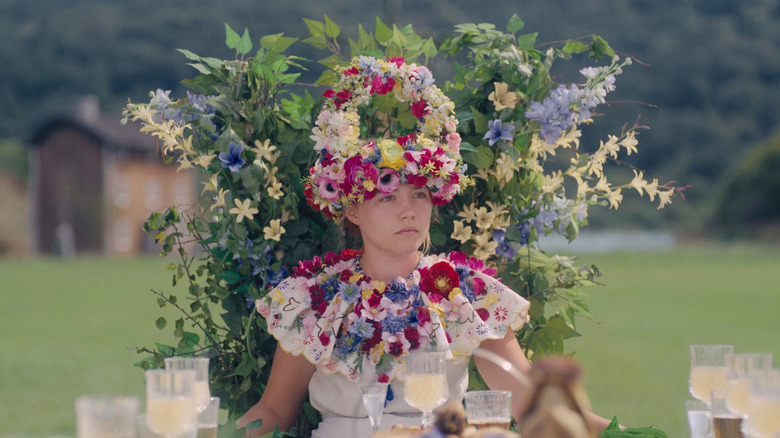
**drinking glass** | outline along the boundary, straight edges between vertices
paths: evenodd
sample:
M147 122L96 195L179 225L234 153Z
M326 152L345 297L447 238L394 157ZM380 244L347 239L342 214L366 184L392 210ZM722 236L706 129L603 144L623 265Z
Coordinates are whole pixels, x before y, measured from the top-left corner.
M217 438L217 434L219 421L219 415L220 397L210 397L209 403L206 409L198 413L197 418L197 438Z
M93 395L84 395L76 398L75 405L77 433L77 438L134 438L136 434L135 420L138 412L140 402L137 397L127 396Z
M481 391L470 391L465 393L465 402L467 419L468 425L480 429L491 427L497 427L502 429L509 430L511 423L511 391L506 391L483 390Z
M709 420L709 412L706 403L700 400L686 400L686 407L687 415L691 436L691 438L705 438L707 435Z
M768 370L772 368L773 357L771 354L751 353L744 353L740 354L734 354L726 356L727 378L725 389L726 389L726 404L729 410L744 417L747 415L748 402L748 398L750 386L749 375L754 370Z
M448 387L446 376L444 357L444 352L430 351L426 352L417 352L406 355L404 363L406 376L405 387L405 401L422 412L422 429L429 429L433 423L433 410L443 404L448 399Z
M726 389L720 388L712 391L711 397L710 410L714 435L714 438L742 438L741 427L743 420L742 416L729 410L727 406L726 393Z
M197 411L195 404L194 392L195 370L188 370L153 369L146 371L146 411L148 427L153 432L166 437L171 438L195 427Z
M750 434L760 438L774 438L780 434L780 370L776 369L768 370L754 370L750 375L750 389L748 405L748 412L747 423Z
M692 396L709 404L711 393L713 389L725 388L726 382L726 366L725 357L733 353L733 346L729 345L690 345L691 361L691 366L689 384L689 390Z
M374 433L378 431L380 426L382 416L387 393L388 384L376 382L376 383L361 384L360 387L364 404Z
M196 406L198 412L204 411L208 406L210 399L209 374L209 358L180 358L165 358L165 368L173 370L194 370L196 374L194 387Z

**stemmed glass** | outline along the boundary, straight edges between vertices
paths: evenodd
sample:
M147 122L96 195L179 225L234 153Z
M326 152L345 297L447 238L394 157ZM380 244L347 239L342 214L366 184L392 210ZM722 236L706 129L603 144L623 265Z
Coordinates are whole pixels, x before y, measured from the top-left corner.
M726 382L726 364L725 357L733 353L733 346L729 345L690 345L691 361L691 367L689 383L689 391L693 397L710 404L712 390L725 388Z
M364 404L374 433L378 431L380 426L382 416L387 393L388 383L375 383L361 384L360 387Z
M405 371L406 375L405 388L405 400L412 406L422 411L422 429L429 429L433 423L433 410L443 404L447 399L449 394L444 361L444 352L428 351L411 353L405 357Z
M725 390L726 405L730 411L743 417L747 415L748 405L748 398L750 390L750 383L749 376L755 370L768 370L772 368L773 357L771 354L751 353L743 353L739 354L733 354L726 357L727 377Z
M194 396L195 371L189 370L152 369L146 371L146 413L148 426L151 431L168 438L172 438L194 427L196 423L197 414Z
M209 358L183 358L178 357L174 358L165 358L165 368L172 370L191 370L195 371L194 392L197 412L203 412L208 407L210 400L209 373Z
M780 435L780 400L780 370L775 369L755 370L750 374L750 389L748 407L747 428L750 435L760 438L774 438Z

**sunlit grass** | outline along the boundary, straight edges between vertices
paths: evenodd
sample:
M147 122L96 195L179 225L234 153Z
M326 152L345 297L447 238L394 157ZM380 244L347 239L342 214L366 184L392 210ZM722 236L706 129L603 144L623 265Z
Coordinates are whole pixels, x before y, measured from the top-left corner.
M586 372L586 387L596 412L606 417L617 415L622 423L632 425L656 425L675 437L687 436L683 401L687 399L688 345L694 343L732 343L738 351L765 351L780 357L779 316L780 251L743 247L681 247L672 251L580 255L579 262L596 264L606 273L602 279L606 286L591 289L589 301L595 321L580 320L578 329L584 336L567 342L567 348L582 364ZM153 323L160 313L150 289L168 289L170 278L164 259L0 259L0 278L2 282L0 335L0 435L75 435L74 398L83 393L117 393L143 396L142 371L132 365L141 357L128 349L170 339L168 330L160 334Z

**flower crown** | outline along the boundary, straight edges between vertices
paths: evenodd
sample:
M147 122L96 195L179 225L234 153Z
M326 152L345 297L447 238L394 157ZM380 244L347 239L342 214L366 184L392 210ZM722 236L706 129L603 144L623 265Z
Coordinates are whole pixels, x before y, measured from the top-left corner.
M334 87L323 94L326 99L311 136L316 143L314 149L320 154L307 179L305 193L309 204L331 218L338 219L349 205L373 198L378 193L390 193L403 183L429 188L434 205L442 205L450 201L460 191L466 169L460 157L460 135L456 132L457 120L454 116L454 104L433 84L434 80L427 67L404 63L404 58L390 58L386 61L362 56L353 60L349 66L335 68L339 78ZM390 138L361 139L361 106L375 96L381 96L380 111L397 109L397 113L387 114L388 130L395 129ZM405 131L404 135L392 137Z

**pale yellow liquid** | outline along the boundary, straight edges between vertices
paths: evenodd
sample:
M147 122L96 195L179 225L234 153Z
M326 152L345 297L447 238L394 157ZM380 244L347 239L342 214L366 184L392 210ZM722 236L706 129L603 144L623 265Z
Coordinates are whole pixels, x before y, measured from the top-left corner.
M195 381L193 387L195 402L199 413L207 408L210 401L210 390L208 381Z
M213 427L199 427L197 433L197 438L217 438L217 427L215 426Z
M740 415L746 415L748 408L749 380L745 379L734 379L727 381L725 389L726 389L726 402L729 409L734 412Z
M496 418L488 418L477 420L472 420L468 421L469 425L474 427L479 430L492 427L506 430L510 430L511 422L505 418L498 417Z
M445 402L447 398L448 394L447 384L444 376L440 374L413 374L406 377L405 392L405 397L407 402L414 407L423 411L431 411Z
M191 428L195 423L196 415L196 411L193 398L177 397L169 397L165 398L147 398L147 420L149 428L154 432L160 435L167 436L173 436L184 432Z
M750 397L748 416L748 423L751 431L760 437L775 437L780 431L780 398L758 397Z
M726 367L693 367L691 370L689 385L690 392L695 398L710 403L712 389L725 388L726 382Z

